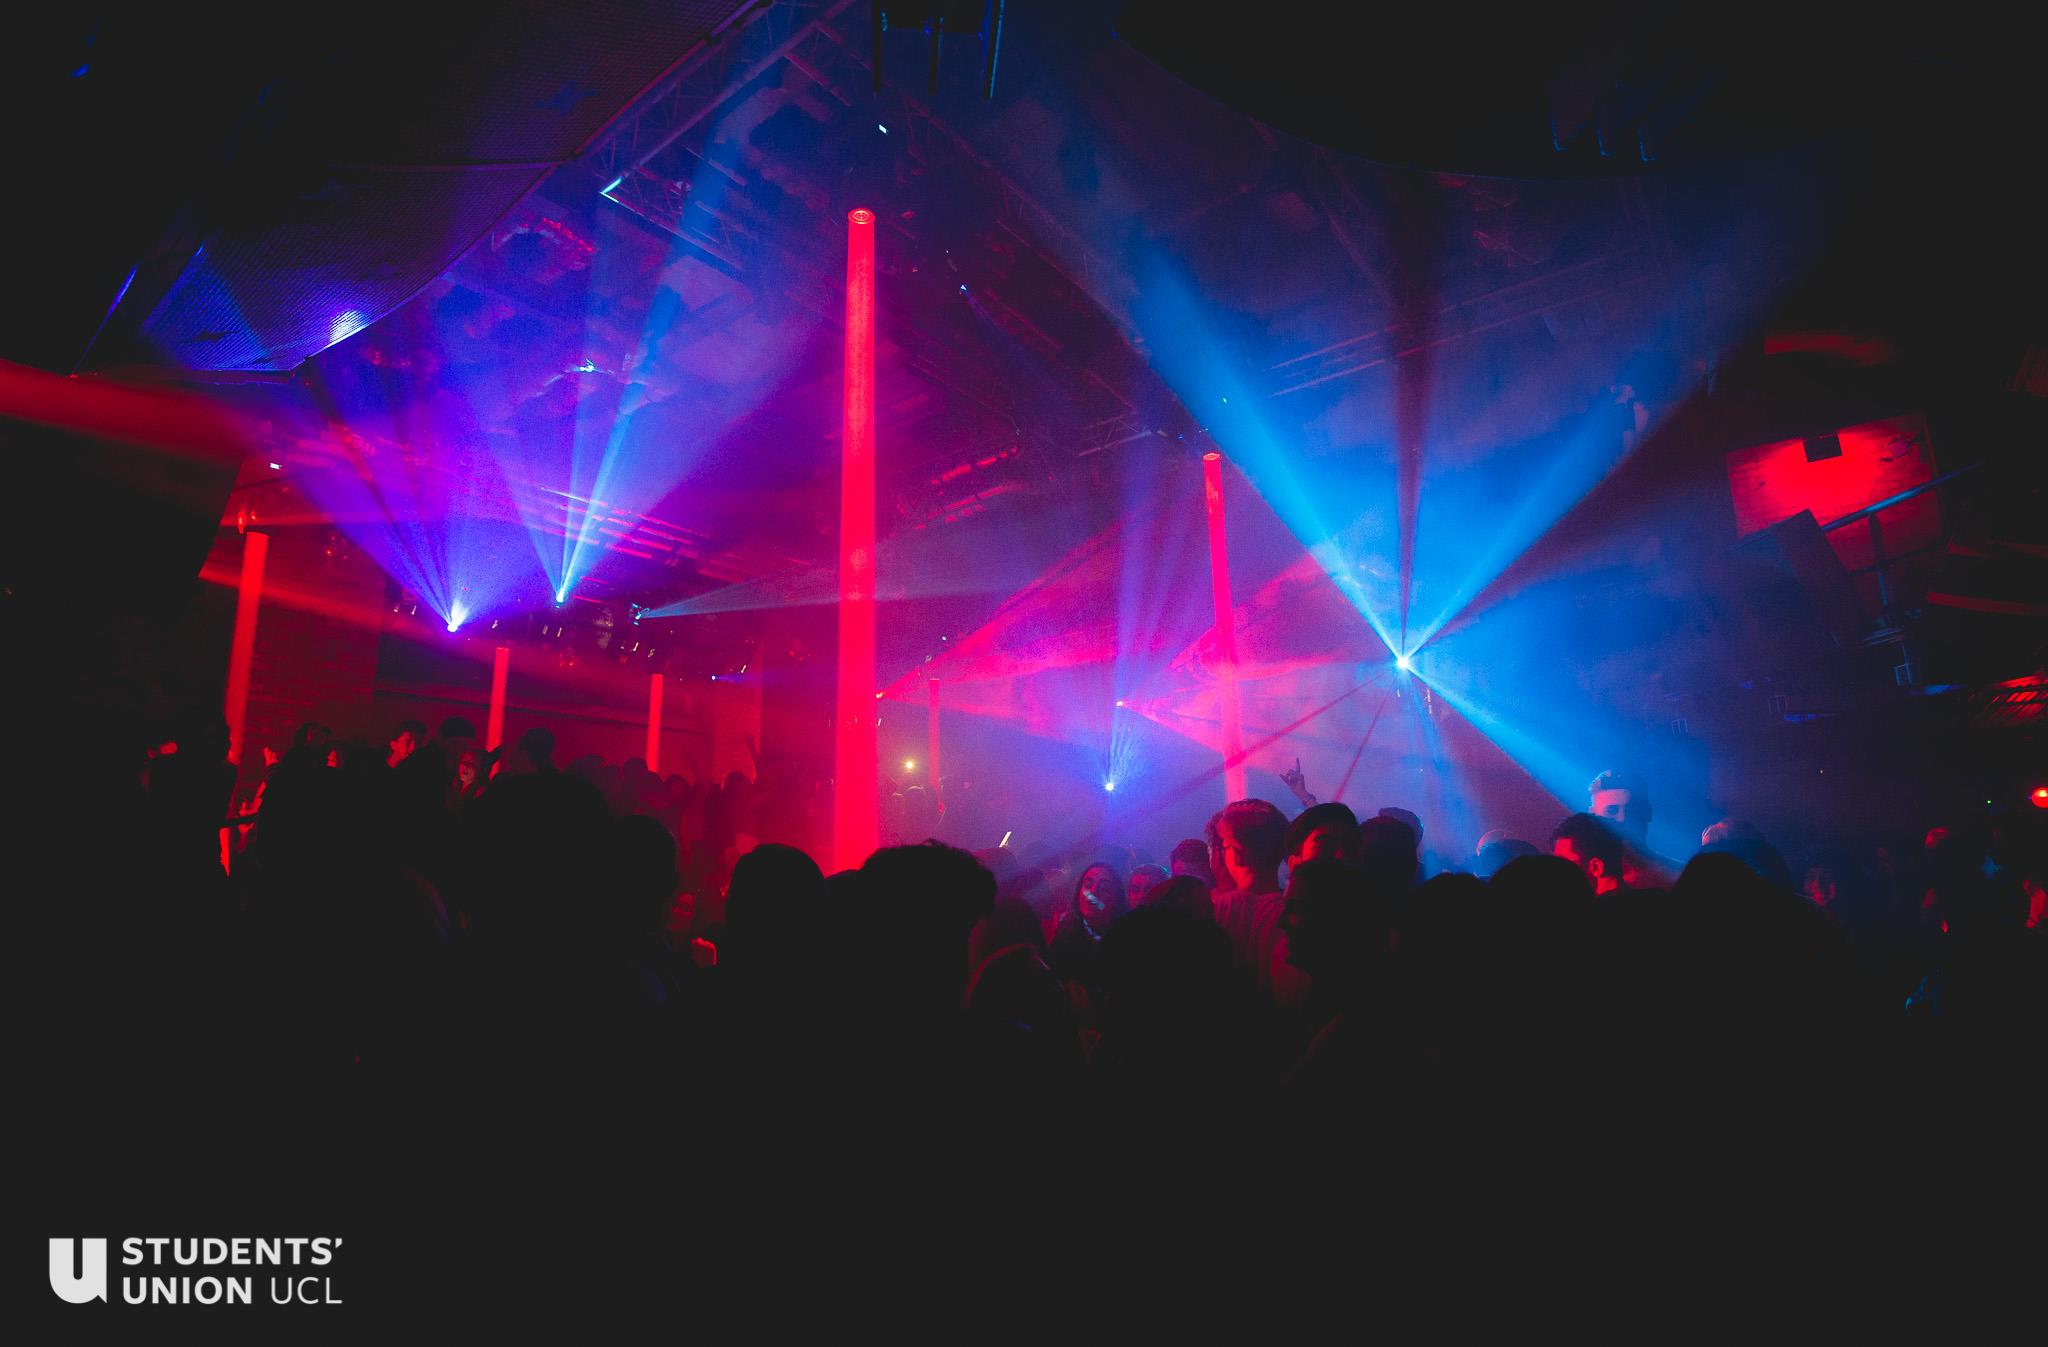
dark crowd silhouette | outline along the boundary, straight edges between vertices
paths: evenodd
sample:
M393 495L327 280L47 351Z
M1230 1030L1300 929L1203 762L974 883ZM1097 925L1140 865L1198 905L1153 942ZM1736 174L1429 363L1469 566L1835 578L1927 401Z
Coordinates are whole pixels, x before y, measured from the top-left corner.
M1340 1165L1389 1178L1423 1164L1552 1166L1596 1140L1607 1154L1671 1141L1673 1119L1730 1143L1841 1153L1865 1126L1981 1104L2038 1073L2048 949L2043 828L2032 812L1943 823L1920 837L1785 856L1741 820L1718 823L1682 863L1647 849L1648 783L1609 772L1547 838L1488 834L1467 862L1428 867L1415 814L1314 802L1295 815L1255 798L1189 820L1188 837L1156 859L1113 844L1053 858L901 840L836 874L773 835L763 796L668 785L640 765L557 767L546 730L486 754L466 720L396 725L385 746L341 746L310 725L271 763L226 869L220 841L236 785L222 726L203 723L140 738L97 800L75 881L24 899L42 927L16 950L39 966L44 1082L83 1101L117 1150L138 1126L192 1155L299 1156L340 1144L457 1193L471 1215L531 1203L552 1184L682 1222L745 1185L873 1171L883 1157L939 1154L1021 1203L1042 1163L1054 1188L1169 1152L1185 1153L1189 1186L1314 1188Z

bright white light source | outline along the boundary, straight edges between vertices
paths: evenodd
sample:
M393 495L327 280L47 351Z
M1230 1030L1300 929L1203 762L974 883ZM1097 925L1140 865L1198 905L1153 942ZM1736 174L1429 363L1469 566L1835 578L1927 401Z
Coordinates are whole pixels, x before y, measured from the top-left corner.
M905 759L903 765L906 770L915 770L916 764L914 759Z
M1397 666L1401 671L1406 672L1412 671L1412 664L1409 656L1404 654L1397 657Z
M337 344L345 340L367 325L369 320L359 312L351 311L334 316L330 326L330 344Z
M268 463L268 467L272 470L281 470L281 463L273 461Z
M878 123L878 131L883 134L888 134L888 129L885 124Z
M1106 792L1113 792L1116 788L1116 783L1112 780L1106 780L1103 787Z

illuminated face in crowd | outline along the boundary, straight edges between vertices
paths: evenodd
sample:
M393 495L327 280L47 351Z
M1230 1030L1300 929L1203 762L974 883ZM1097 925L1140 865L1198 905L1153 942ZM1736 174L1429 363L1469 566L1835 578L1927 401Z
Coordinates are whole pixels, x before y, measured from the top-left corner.
M1808 867L1803 879L1802 890L1806 897L1818 906L1827 908L1834 902L1837 889L1835 877L1831 871L1821 866Z
M1258 870L1251 850L1239 840L1229 822L1219 822L1217 829L1219 837L1223 874L1230 888L1237 890L1250 889L1258 880Z
M1625 839L1641 844L1645 839L1648 823L1647 801L1637 799L1635 793L1627 789L1604 789L1591 793L1589 813L1609 822Z
M402 730L390 742L391 754L390 762L394 765L407 759L415 752L417 745L414 735L410 730Z
M1605 861L1598 857L1582 855L1573 839L1559 836L1553 843L1553 854L1578 866L1592 883L1596 892L1604 892L1615 887L1619 877L1608 875Z
M1093 865L1084 872L1079 891L1079 907L1083 917L1091 929L1100 932L1124 912L1124 899L1115 871L1105 865Z

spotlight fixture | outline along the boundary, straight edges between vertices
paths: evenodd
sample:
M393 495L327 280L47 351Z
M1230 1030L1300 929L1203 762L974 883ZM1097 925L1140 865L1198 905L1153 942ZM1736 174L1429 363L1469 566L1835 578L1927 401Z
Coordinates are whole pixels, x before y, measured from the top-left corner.
M1120 698L1116 700L1115 705L1118 708L1126 708L1126 701Z
M2048 809L2048 785L2034 787L2030 794L2031 803L2037 808Z
M1397 667L1403 672L1412 672L1413 667L1409 654L1402 654L1397 657Z
M882 134L888 134L888 127L884 124L878 123L878 131Z
M268 462L268 467L272 470L281 470L281 463L274 461Z
M905 771L914 771L916 767L915 759L905 759L903 764Z
M1116 788L1116 784L1113 780L1105 780L1103 787L1104 791L1113 793Z

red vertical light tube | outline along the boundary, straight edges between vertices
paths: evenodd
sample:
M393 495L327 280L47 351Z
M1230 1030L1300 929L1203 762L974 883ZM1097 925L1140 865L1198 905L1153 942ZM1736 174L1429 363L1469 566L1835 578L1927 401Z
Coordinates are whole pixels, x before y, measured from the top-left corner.
M835 760L834 854L837 869L857 868L875 848L878 840L878 762L875 708L875 611L874 606L875 478L874 213L864 208L849 212L840 537L840 591Z
M928 682L928 748L929 778L934 805L942 815L944 806L940 752L940 681L932 677Z
M1219 670L1226 802L1247 798L1239 692L1237 680L1238 657L1227 555L1221 454L1212 450L1202 457Z
M229 756L239 767L243 755L245 723L255 636L260 606L269 539L265 533L250 532L243 535L244 550L228 669L224 713L229 729Z
M650 674L648 722L645 758L648 771L658 776L660 772L660 752L664 679L660 673Z
M502 742L510 652L510 646L499 645L495 648L485 747L487 752L496 749Z

